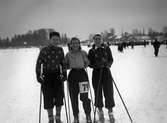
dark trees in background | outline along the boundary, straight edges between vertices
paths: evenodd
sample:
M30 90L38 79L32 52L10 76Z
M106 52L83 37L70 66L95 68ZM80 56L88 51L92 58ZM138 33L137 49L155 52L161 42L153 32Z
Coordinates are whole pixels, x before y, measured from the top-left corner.
M8 37L4 39L1 39L0 37L0 48L16 48L35 47L39 47L47 45L47 44L49 41L48 34L50 31L54 31L54 29L38 29L40 30L30 31L28 33L20 35L21 34L15 35L10 39ZM66 34L62 34L61 41L60 43L64 45L66 44L66 43L69 39Z

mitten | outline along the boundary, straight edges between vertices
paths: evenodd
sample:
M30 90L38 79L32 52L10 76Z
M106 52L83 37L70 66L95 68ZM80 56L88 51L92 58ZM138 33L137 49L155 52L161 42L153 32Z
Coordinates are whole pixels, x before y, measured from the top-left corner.
M67 72L62 72L64 73L60 74L60 80L63 82L67 80Z
M37 81L42 84L43 82L44 84L44 81L43 76L39 75L37 77Z

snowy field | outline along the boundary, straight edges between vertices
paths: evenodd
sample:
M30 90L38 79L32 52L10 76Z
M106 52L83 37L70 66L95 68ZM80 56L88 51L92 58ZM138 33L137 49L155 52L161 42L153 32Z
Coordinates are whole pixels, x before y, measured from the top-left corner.
M129 48L124 51L124 53L120 53L117 51L117 47L112 46L111 49L113 54L114 62L111 68L112 74L119 90L123 98L134 123L166 123L167 121L167 70L166 66L167 62L167 50L165 45L160 47L159 57L154 57L152 45L145 48L142 46L134 47L134 49ZM0 111L0 123L38 123L39 104L40 86L36 81L35 68L36 60L40 49L33 48L29 49L16 49L0 50ZM116 90L114 90L115 95L115 99L116 105L114 109L114 114L116 119L116 123L131 123ZM80 117L81 123L85 123L85 117L83 109L80 102ZM47 115L46 111L42 107L42 123L47 123ZM62 114L62 121L66 123L65 109L63 105ZM91 74L92 70L88 68L89 78L91 82ZM105 111L105 118L108 119L107 110L103 110ZM72 112L70 108L71 120L73 120ZM82 47L87 51L90 50L86 47ZM67 48L64 48L65 52L67 52ZM93 112L92 115L93 118Z

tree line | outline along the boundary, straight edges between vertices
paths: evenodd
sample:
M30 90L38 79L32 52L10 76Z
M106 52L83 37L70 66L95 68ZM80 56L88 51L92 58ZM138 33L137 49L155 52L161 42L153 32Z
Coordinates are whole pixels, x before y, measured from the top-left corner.
M0 48L16 48L33 47L40 47L45 45L49 42L48 33L52 31L56 31L53 29L40 29L33 31L29 31L25 34L20 35L22 34L15 35L10 39L7 37L3 39L0 36ZM159 32L155 30L154 30L151 28L149 28L147 32L146 32L144 28L142 30L138 29L134 29L133 28L132 33L124 32L122 32L121 36L121 40L119 40L118 39L118 44L120 42L120 44L122 39L124 41L126 41L134 39L135 36L148 36L152 39L156 38L158 36L162 36L167 39L167 28L166 26L161 29L163 30ZM103 39L111 44L117 40L118 38L118 37L114 28L110 28L109 30L104 30L101 34L103 37ZM66 33L62 34L61 35L61 40L60 44L62 45L66 45L69 42L70 38L68 37ZM90 43L94 34L90 34L88 37L87 41Z
M40 29L33 31L29 31L25 34L19 35L21 34L15 35L10 39L8 37L3 39L1 37L0 40L0 48L20 48L35 47L39 47L47 45L49 41L48 32L54 31L54 29ZM69 40L70 40L67 36L66 34L61 34L61 42L59 42L63 45L65 45L68 41Z

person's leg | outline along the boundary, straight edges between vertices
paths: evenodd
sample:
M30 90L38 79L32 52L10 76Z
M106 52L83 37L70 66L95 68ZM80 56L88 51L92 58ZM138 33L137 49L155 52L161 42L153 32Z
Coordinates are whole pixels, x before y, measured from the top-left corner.
M105 69L104 72L103 85L103 89L105 100L105 106L108 110L108 112L110 120L114 120L113 113L113 108L115 105L114 97L113 86L113 79L111 73L109 69Z
M102 89L102 85L101 81L98 80L102 78L102 73L100 69L97 70L93 70L92 77L92 84L94 91L95 100L95 104L94 105L99 108L102 108L103 106L103 102Z
M79 106L78 101L79 87L78 82L76 82L76 71L72 70L71 70L68 77L69 87L69 91L71 102L73 112L74 120L75 123L79 122L79 109L78 104Z
M56 111L56 113L55 120L56 118L56 123L61 123L61 108L63 104L64 92L64 87L62 82L59 82L61 81L57 79L55 82L54 94L54 98L56 109L55 107Z
M102 109L103 107L103 102L102 87L102 80L98 80L101 79L102 79L103 73L104 72L100 70L102 69L97 69L99 70L93 70L92 77L92 83L94 91L95 97L95 105L98 109L99 120L104 120L104 114Z
M77 84L73 82L74 83L69 83L69 92L71 100L72 107L74 119L76 118L77 120L79 112L79 109L78 104L79 106L78 101L78 95L79 91L78 87L79 89L78 85L79 84Z
M44 104L44 109L47 110L48 115L49 123L53 123L54 122L53 111L54 105L53 98L54 98L51 89L52 91L51 87L52 88L50 84L43 84L42 87L43 96Z
M56 106L56 116L55 117L56 123L61 123L61 107L63 106Z
M91 102L89 98L88 97L88 93L81 93L80 96L80 100L81 100L83 104L83 108L85 112L87 121L87 123L91 123L92 122L91 117Z
M80 93L79 91L80 95L80 99L82 102L83 108L85 112L86 116L89 116L91 111L91 101L88 96L89 87L88 78L87 72L83 69L81 69L78 75L79 77L78 81L79 81L78 85L79 83L79 88L82 88L81 91L80 89L79 89ZM85 92L82 92L82 89L83 89L83 87Z
M105 107L108 109L112 109L115 105L114 97L113 84L113 79L111 74L110 69L106 68L104 71L104 75L102 79L103 79L103 89L105 100Z
M49 109L46 109L48 114L49 123L54 123L53 110L53 108Z
M157 49L156 48L154 55L155 53L156 58L158 53Z

